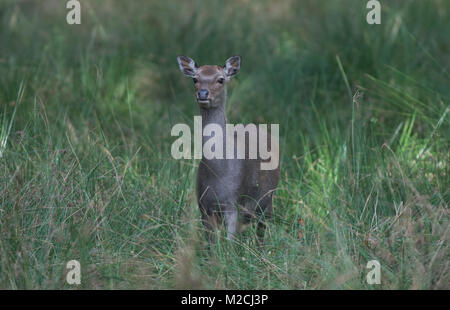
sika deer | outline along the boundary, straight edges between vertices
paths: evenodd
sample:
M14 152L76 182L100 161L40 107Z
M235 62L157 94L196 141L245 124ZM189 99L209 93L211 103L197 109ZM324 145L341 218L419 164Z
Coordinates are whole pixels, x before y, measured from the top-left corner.
M278 184L280 175L279 160L278 140L274 143L272 135L268 135L264 127L252 125L259 139L266 139L270 147L271 156L276 157L276 166L269 170L261 169L268 158L259 155L250 159L249 142L251 138L250 126L246 125L243 136L233 131L233 125L227 124L225 112L226 108L227 84L232 76L236 75L240 71L241 57L237 56L232 57L227 60L225 66L216 66L206 65L198 67L190 57L178 56L178 62L180 69L184 74L193 79L195 88L195 94L202 118L202 146L209 140L205 136L205 127L211 124L215 124L232 137L231 150L235 157L231 158L215 158L209 159L204 156L204 152L198 168L197 181L197 197L203 223L210 232L221 223L224 217L227 233L227 239L234 239L236 233L241 230L241 224L248 224L252 218L258 222L257 232L259 242L263 238L265 230L265 219L272 215L272 196ZM244 148L246 157L240 160L238 154L240 148ZM220 136L224 146L225 144L225 137ZM249 139L245 139L245 132L249 133Z

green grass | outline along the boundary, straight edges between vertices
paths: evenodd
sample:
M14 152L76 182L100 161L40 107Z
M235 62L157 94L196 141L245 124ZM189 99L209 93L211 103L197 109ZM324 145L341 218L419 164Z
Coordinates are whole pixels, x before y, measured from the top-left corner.
M5 1L0 3L0 289L68 289L66 263L73 259L81 261L82 289L194 288L247 289L449 289L449 203L450 199L449 150L450 49L446 29L450 29L449 1L382 1L381 25L366 24L366 1L274 1L181 1L82 1L82 26L68 26L64 1ZM219 233L218 244L207 249L194 194L197 160L172 160L170 128L180 121L191 125L197 112L191 81L180 73L175 59L180 53L192 57L200 64L222 64L229 56L238 54L244 57L240 73L229 85L228 122L280 123L281 181L274 200L275 208L263 248L256 245L254 226L231 244ZM381 285L366 284L366 263L374 258L381 263Z

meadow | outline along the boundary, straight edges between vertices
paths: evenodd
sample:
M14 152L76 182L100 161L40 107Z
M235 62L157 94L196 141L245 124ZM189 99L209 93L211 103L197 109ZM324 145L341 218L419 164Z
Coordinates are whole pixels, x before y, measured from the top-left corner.
M81 25L67 25L65 0L0 0L0 289L409 289L449 289L449 218L450 186L449 152L450 52L450 2L446 0L381 1L381 25L368 25L366 1L345 0L263 1L156 1L82 0ZM229 123L280 123L281 181L274 197L274 215L268 227L263 246L257 244L254 226L230 243L220 231L216 245L207 247L194 192L197 160L174 160L171 155L171 127L178 123L193 124L193 115L199 115L191 81L180 73L175 56L182 54L194 58L198 64L223 64L231 55L242 55L241 72L229 83L227 109ZM81 263L81 286L66 283L66 262L75 259ZM367 261L378 260L381 266L381 285L367 284Z

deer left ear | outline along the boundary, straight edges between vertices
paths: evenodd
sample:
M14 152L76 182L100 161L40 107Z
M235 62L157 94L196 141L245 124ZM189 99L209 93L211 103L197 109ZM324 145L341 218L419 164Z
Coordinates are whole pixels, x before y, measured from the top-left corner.
M190 77L194 77L197 73L197 70L198 68L193 59L190 58L185 56L178 56L177 59L181 72Z
M227 77L231 77L235 75L239 72L241 63L241 57L239 56L233 56L228 59L224 67L224 71Z

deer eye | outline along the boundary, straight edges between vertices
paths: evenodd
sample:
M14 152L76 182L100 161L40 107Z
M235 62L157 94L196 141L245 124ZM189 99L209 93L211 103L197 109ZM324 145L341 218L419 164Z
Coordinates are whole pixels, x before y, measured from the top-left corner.
M194 78L193 79L194 84L198 83L198 79Z
M220 78L216 81L220 84L223 84L224 80L223 78Z

